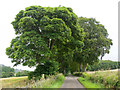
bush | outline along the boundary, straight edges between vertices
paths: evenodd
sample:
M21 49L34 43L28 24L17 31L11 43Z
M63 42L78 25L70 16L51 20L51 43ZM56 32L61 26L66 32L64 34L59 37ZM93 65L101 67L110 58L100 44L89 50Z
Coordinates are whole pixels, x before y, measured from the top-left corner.
M77 73L72 74L75 76L81 76L83 74L81 72L77 72Z
M49 60L47 60L41 64L37 66L34 72L30 72L28 76L30 78L28 79L36 78L40 79L42 74L44 74L46 79L49 75L56 75L57 72L59 68L57 67L59 67L58 62Z
M68 76L68 73L65 73L64 76Z

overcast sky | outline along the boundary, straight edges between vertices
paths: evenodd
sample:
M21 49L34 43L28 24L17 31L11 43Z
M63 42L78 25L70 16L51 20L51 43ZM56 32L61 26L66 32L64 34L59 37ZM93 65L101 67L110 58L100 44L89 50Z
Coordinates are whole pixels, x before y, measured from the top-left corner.
M24 10L26 7L34 5L39 5L44 7L48 7L48 6L52 7L56 7L60 5L63 6L67 7L71 7L76 15L79 17L84 16L82 17L92 18L90 17L94 18L102 24L104 25L108 32L109 36L113 41L113 45L110 50L110 53L105 55L103 58L104 60L108 60L117 61L118 59L118 1L120 1L120 0L2 0L0 3L0 39L0 64L3 64L7 66L11 66L12 68L13 64L12 65L11 61L5 53L5 49L10 46L11 39L12 40L15 36L15 32L11 23L14 19L16 15L20 10ZM28 70L33 70L26 67L24 67L19 65L19 66L13 68L23 69L23 70L27 69Z

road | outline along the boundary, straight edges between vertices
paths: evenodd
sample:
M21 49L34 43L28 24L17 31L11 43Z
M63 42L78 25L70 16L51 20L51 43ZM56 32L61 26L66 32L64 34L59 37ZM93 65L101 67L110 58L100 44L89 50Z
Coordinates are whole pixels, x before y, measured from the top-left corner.
M80 89L81 88L83 90L87 90L83 87L82 83L81 85L77 79L79 78L71 75L70 75L66 77L65 76L65 80L60 89L63 88L79 88Z

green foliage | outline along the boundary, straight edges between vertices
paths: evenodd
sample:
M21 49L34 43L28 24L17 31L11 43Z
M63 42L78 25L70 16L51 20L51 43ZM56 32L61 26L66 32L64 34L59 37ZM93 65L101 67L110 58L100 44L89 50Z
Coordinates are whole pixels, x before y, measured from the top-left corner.
M14 72L9 72L5 73L7 72L2 72L2 77L1 75L2 78L13 77L14 76Z
M46 77L49 75L56 75L57 72L59 68L59 66L58 62L50 60L47 60L42 63L40 64L42 65L38 65L35 70L34 72L29 73L28 79L29 78L30 79L35 78L36 80L41 78L41 75L44 74L45 74L45 78Z
M82 76L83 77L89 80L90 80L95 83L103 83L106 88L120 88L120 83L118 78L119 76L118 75L118 71L103 71L105 72L101 72L89 73L91 74L87 73L83 73Z
M9 55L9 58L13 58L12 62L16 62L14 66L19 65L17 64L23 63L24 66L28 65L30 67L36 65L36 61L38 63L40 63L40 60L44 60L43 56L40 55L44 53L44 56L46 56L48 52L47 52L48 50L46 45L45 44L45 43L39 35L40 34L35 33L37 32L31 31L29 32L25 32L25 33L18 37L17 37L11 41L11 47L10 47L6 49L6 54Z
M0 75L1 78L5 78L14 76L14 69L10 67L2 65L0 65L0 69L2 70L1 73L1 77Z
M82 74L82 72L76 72L72 75L77 76L81 76Z
M70 64L70 70L71 74L72 74L77 71L79 72L80 71L79 68L79 63L72 61Z
M102 24L101 24L93 18L88 18L80 17L79 19L79 23L80 27L84 29L86 35L84 41L84 45L85 45L83 49L83 52L81 53L82 55L83 60L84 58L83 62L84 60L83 64L84 63L92 64L97 61L99 56L103 57L106 53L109 53L110 46L112 45L112 40L108 38L108 34L107 31Z
M108 34L107 31L102 24L101 24L93 18L86 18L82 17L78 18L77 16L70 7L52 7L31 6L26 8L24 9L26 10L22 10L17 14L15 19L12 23L13 26L15 30L16 38L12 39L10 47L6 48L6 54L7 54L9 58L11 58L13 63L15 63L14 66L16 66L20 64L22 64L25 66L33 67L33 66L37 67L35 71L30 73L29 78L40 76L38 77L41 78L41 74L47 74L45 75L54 74L58 69L53 68L58 66L54 66L54 61L58 62L60 66L59 65L59 71L65 74L68 74L69 72L73 73L75 71L81 70L81 65L83 69L84 72L86 70L85 69L88 64L90 65L96 63L94 62L98 62L98 58L99 56L104 57L105 53L109 53L110 46L112 45L112 40L108 38ZM49 63L53 62L53 67L50 63L48 66L47 61L51 61ZM41 65L42 63L47 64L45 65Z
M5 72L14 72L14 69L10 67L2 65L1 64L0 68L2 68L2 71Z
M95 63L96 62L98 62L99 58L97 57L101 56L101 60L103 56L107 53L109 53L110 47L112 44L112 39L108 38L108 34L107 31L104 26L97 21L93 18L91 18L79 17L78 22L80 27L84 29L85 35L84 39L83 43L84 41L84 46L82 50L82 52L81 52L78 50L75 51L74 56L74 61L78 62L78 63L83 65L83 71L85 71L85 69L88 64L91 65Z
M32 6L29 7L25 8L25 10L21 10L16 16L15 20L12 23L13 26L15 30L17 37L11 41L11 43L10 47L6 48L6 54L11 58L13 63L15 63L14 66L16 66L20 64L31 67L36 66L36 71L34 72L38 71L39 72L38 68L43 68L43 70L48 70L45 72L41 71L41 73L41 74L36 74L37 76L42 74L42 73L45 73L46 75L50 74L54 74L54 72L55 71L56 73L56 69L53 71L52 66L49 66L48 64L49 70L45 69L48 66L41 66L41 63L43 63L50 60L54 60L62 64L63 60L68 63L69 59L71 54L73 54L75 49L82 51L82 49L84 45L83 41L84 37L84 33L83 29L80 28L78 24L78 18L71 8L61 7L53 7L55 8L50 7ZM65 64L60 66L60 69L66 69L67 73L69 71L68 68L64 67ZM35 74L36 73L32 72L31 75ZM71 66L69 65L68 65L69 67Z
M88 71L92 71L105 70L118 69L120 67L119 62L112 61L108 60L100 60L102 61L98 61L100 62L93 65L88 65L87 68Z
M24 76L28 76L29 71L23 70L25 71L17 72L16 75L17 77Z
M29 72L30 71L23 70L25 71L20 71L16 73L14 69L15 68L7 67L9 66L0 65L1 74L0 77L1 78L13 77L14 75L14 77L17 76L17 77L22 76L27 76Z

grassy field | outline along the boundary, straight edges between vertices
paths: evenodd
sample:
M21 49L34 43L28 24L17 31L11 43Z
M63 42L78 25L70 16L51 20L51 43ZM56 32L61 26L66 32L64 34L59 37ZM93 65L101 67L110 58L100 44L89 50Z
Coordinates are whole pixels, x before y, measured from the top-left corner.
M37 81L32 80L28 80L28 78L26 77L15 77L13 78L1 79L0 82L1 80L0 84L2 84L2 88L57 88L61 87L61 86L64 81L64 76L61 74L60 74L56 76L50 76L50 77L46 79L42 79Z
M0 79L1 83L0 84L1 84L3 88L17 88L22 87L26 85L26 82L28 82L27 76L23 77L16 77L12 78L14 77L10 78L6 78Z
M93 83L98 83L100 84L98 85L103 84L105 88L120 88L120 81L118 73L119 73L118 70L114 70L116 71L100 71L92 72L84 73L82 74L82 78L83 78L88 81L88 80ZM80 81L80 78L79 79ZM82 82L82 79L81 80Z

